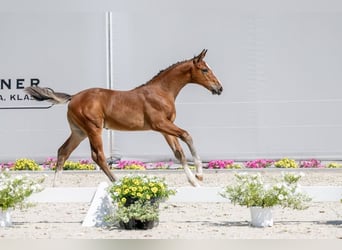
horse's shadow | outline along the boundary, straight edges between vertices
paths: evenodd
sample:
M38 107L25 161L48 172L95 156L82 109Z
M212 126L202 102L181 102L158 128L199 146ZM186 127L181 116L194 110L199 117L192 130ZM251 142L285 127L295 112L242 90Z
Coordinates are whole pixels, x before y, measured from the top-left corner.
M287 220L289 221L274 221L274 225L290 225L302 223L309 223L321 225L330 225L335 226L339 228L342 228L342 220L337 220L317 221L291 221ZM202 221L202 223L209 226L226 227L243 227L250 226L250 222L248 221L230 221L216 222L206 221ZM196 221L188 221L188 223L194 222Z

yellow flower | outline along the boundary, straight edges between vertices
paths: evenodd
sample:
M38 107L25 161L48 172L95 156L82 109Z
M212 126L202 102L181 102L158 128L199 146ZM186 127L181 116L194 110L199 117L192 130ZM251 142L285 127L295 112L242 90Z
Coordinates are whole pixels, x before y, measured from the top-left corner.
M121 200L121 203L124 204L126 203L126 198L124 196Z
M156 187L152 187L151 190L154 194L158 192L158 188Z
M142 197L142 195L139 191L136 196L140 198Z
M131 187L131 189L134 193L135 192L137 191L137 187Z
M146 195L146 199L149 200L150 200L151 196L150 198L150 195Z

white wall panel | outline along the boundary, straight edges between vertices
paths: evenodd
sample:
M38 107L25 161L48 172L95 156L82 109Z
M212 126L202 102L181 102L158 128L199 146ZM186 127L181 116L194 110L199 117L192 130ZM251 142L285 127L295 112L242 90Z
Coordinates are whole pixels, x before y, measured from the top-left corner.
M206 60L220 79L225 90L221 96L212 96L206 89L193 85L186 86L177 99L177 124L190 132L201 156L205 161L217 158L248 159L259 157L282 157L342 159L342 150L340 143L342 136L342 119L339 112L341 106L342 54L342 8L337 2L323 1L262 1L178 0L146 0L142 1L113 1L87 6L82 2L78 5L72 4L70 9L112 11L113 85L115 89L130 89L146 82L161 70L178 61L190 58L205 48L209 49ZM11 73L3 77L19 77L23 69L28 69L25 78L39 76L44 83L49 82L67 92L75 92L90 86L98 86L106 81L104 16L86 12L75 14L85 21L74 26L67 16L60 21L51 21L58 16L58 11L49 18L41 12L37 17L25 12L23 17L17 16L25 25L18 24L8 31L8 20L0 16L0 30L8 39L2 39L0 48L1 54L13 50L8 63L1 62L1 68ZM173 157L162 136L154 132L115 132L111 154L127 158L158 159L168 159ZM42 113L46 123L58 124L54 132L62 142L68 131L65 116L65 107L55 107L49 110L34 111L20 116L33 134L44 130L44 123L35 124L28 121L33 117L37 122ZM21 127L17 112L0 111L10 118L3 126L14 126L28 140L25 130ZM40 8L61 10L60 6L52 5L46 6L41 3ZM13 137L8 137L4 129L0 134L2 140L10 141ZM60 24L57 34L52 31L56 24ZM18 37L13 30L19 29L23 35ZM20 151L25 153L28 146L21 146ZM19 51L13 51L14 44L19 45ZM68 36L75 39L70 44L67 40ZM21 48L23 38L28 45ZM10 148L14 148L17 143L10 142ZM32 58L40 63L35 67ZM41 139L49 136L45 132ZM40 154L38 149L34 154Z
M195 85L187 86L180 94L177 100L177 124L191 133L200 154L205 161L217 158L250 159L258 157L285 157L308 158L313 157L335 159L341 159L342 153L339 143L342 137L342 118L338 115L342 100L340 96L342 73L340 69L342 62L342 28L342 12L312 11L303 7L301 11L297 11L294 5L283 3L276 11L260 8L230 9L232 2L216 1L207 9L199 7L193 9L190 3L178 8L171 8L161 14L160 6L142 10L122 6L120 12L113 12L114 20L114 71L115 75L114 86L120 89L128 89L147 81L160 70L177 61L189 58L204 48L209 48L206 60L223 83L224 89L222 96L212 96L204 89ZM162 137L152 133L141 132L131 134L115 133L115 154L128 157L156 158L172 156Z
M0 14L0 32L1 36L0 43L0 79L24 79L22 87L28 87L30 78L38 78L40 82L39 86L51 87L57 91L73 94L83 89L95 86L107 87L106 76L106 36L105 13L101 12L89 12L85 13L75 12L6 12ZM59 147L68 137L70 132L66 116L66 105L52 107L48 109L1 109L1 108L36 107L43 105L34 101L10 101L8 96L13 93L24 96L23 89L18 89L12 85L10 89L6 88L0 89L0 95L8 99L0 102L1 127L0 134L0 161L14 160L20 157L28 157L43 160L48 157L55 156ZM78 158L90 158L90 149L86 140L71 156ZM106 141L105 146L108 154L108 140L104 134Z

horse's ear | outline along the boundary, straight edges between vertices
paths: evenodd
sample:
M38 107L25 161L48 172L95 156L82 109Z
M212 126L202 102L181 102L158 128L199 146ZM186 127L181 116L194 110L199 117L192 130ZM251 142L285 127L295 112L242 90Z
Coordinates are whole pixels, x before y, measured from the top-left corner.
M206 54L207 53L207 49L203 49L201 53L197 56L195 57L195 61L198 62L202 61Z

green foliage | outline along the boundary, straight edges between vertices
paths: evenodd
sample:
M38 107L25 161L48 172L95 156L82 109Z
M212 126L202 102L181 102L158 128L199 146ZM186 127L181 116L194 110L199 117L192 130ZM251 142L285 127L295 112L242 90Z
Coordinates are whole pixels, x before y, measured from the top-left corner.
M127 223L130 219L136 220L143 221L141 222L148 221L154 221L159 219L159 210L157 205L154 205L150 203L145 203L141 201L139 201L129 206L118 206L114 213L106 217L106 221L112 224L117 224L115 223L122 222Z

